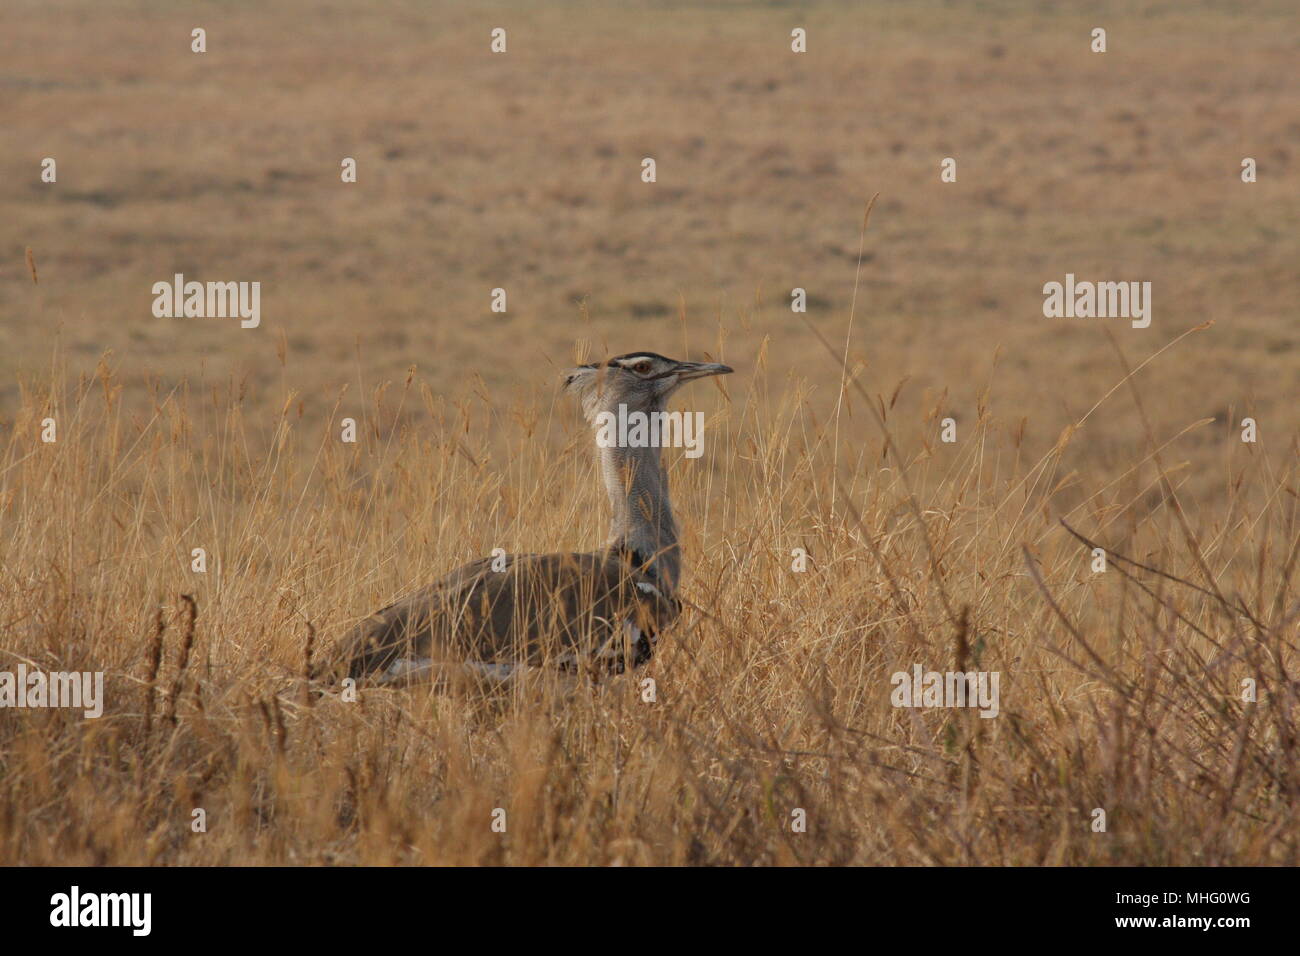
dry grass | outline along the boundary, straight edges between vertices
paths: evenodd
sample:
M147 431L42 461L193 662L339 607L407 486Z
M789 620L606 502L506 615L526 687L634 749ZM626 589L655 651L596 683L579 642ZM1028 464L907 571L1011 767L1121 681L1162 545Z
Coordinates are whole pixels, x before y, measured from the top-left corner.
M602 537L602 514L585 429L567 408L439 401L416 380L381 402L355 448L295 424L293 395L269 434L250 434L236 395L159 394L147 414L126 413L112 373L27 390L2 469L5 658L55 670L106 670L109 708L97 722L65 711L6 712L0 723L0 858L34 863L1046 863L1296 863L1295 597L1291 579L1299 543L1294 448L1283 458L1241 445L1229 454L1230 486L1259 486L1267 505L1252 511L1229 493L1217 518L1183 529L1174 496L1153 511L1135 507L1162 479L1151 455L1094 488L1060 473L1060 451L1033 462L1018 458L1013 438L986 412L957 446L921 440L924 430L879 406L892 451L853 387L839 422L814 420L798 387L768 400L765 359L756 357L752 386L726 400L699 397L711 411L705 458L672 467L692 574L685 594L697 608L636 677L568 691L539 678L503 695L366 690L357 704L303 693L308 644L421 580L493 547L580 547ZM994 669L1002 674L1001 716L891 708L889 675L918 663L929 669ZM1113 561L1107 574L1090 573L1090 554L1056 523L1061 516L1115 550L1190 581L1187 585ZM423 404L425 425L411 430L386 426L404 402ZM34 441L35 422L52 414L62 423L57 444ZM209 551L208 574L188 570L191 547ZM1259 681L1259 704L1240 701L1241 678ZM813 556L807 573L791 571L792 547ZM190 832L192 808L207 810L208 833ZM794 807L808 811L808 833L790 832ZM1094 807L1107 809L1108 833L1089 829ZM496 428L511 447L498 455L484 437ZM496 807L507 810L507 833L490 829ZM638 683L652 677L657 701L644 703Z

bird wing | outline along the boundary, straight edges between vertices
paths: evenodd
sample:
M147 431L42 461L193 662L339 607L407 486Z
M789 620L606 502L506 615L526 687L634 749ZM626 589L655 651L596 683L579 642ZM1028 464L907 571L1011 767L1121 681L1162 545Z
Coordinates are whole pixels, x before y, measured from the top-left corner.
M615 552L526 555L481 559L458 568L441 579L366 618L340 643L347 676L360 678L419 658L499 666L556 664L566 666L601 660L618 670L649 658L655 637L675 619L681 608L675 598L662 593L654 581L630 566Z

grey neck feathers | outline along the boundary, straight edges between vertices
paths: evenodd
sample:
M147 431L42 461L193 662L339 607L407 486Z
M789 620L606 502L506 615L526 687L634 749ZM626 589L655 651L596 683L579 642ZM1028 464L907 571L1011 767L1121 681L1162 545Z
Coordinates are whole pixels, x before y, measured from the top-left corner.
M680 571L678 533L670 502L667 476L660 462L660 449L656 447L598 447L602 477L611 503L612 517L609 546L628 552L669 594L677 589Z

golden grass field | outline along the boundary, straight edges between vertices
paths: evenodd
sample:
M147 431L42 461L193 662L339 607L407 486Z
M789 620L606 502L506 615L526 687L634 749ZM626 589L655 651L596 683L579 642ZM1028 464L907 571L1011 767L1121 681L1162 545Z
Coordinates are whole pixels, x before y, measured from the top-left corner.
M203 3L9 0L0 49L0 667L106 672L106 713L0 709L0 864L556 864L1203 865L1300 863L1297 637L1300 238L1298 29L1289 3L989 4L643 4ZM558 383L568 364L639 349L728 362L738 373L682 392L675 405L707 413L703 457L669 456L691 608L637 673L574 689L542 673L506 692L364 689L357 704L311 694L304 673L353 622L386 602L491 549L542 551L596 548L607 532L589 430ZM1154 321L1043 318L1042 286L1067 274L1153 283ZM151 285L178 272L192 279L261 281L263 323L153 317ZM890 675L912 669L999 671L1002 713L892 708ZM1104 574L1060 520L1113 553ZM494 26L508 28L508 54L487 51ZM789 52L792 27L807 27L809 53ZM1109 52L1088 51L1092 27L1108 29ZM338 440L344 416L361 423L356 445ZM808 316L790 312L793 287L808 289ZM358 183L339 182L342 157L358 159ZM488 311L492 288L508 289L508 313ZM192 27L208 30L208 53L190 53ZM1242 157L1258 160L1259 182L1241 183ZM958 159L957 183L938 181L945 156ZM640 182L642 157L656 157L658 182ZM40 182L44 156L58 159L58 182ZM1244 416L1257 419L1259 441L1239 440ZM957 442L938 440L943 418L957 420ZM194 547L208 551L207 573L190 571Z

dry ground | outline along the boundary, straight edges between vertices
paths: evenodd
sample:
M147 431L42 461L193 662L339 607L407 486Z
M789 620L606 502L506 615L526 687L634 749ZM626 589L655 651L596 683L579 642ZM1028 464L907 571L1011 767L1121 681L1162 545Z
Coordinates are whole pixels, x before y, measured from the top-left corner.
M1296 764L1297 347L1297 28L1288 4L1116 4L1087 14L1053 4L532 5L43 3L12 0L0 31L0 665L107 672L106 716L0 710L0 863L1297 863ZM590 547L605 534L587 433L554 385L574 356L637 349L725 358L741 374L682 396L710 416L703 459L671 458L694 609L643 676L657 681L653 704L627 679L569 691L541 679L505 695L366 692L357 705L305 694L305 663L360 613L488 550ZM889 675L915 665L999 671L1001 716L891 708ZM152 317L150 286L173 275L263 282L263 326ZM1043 318L1042 284L1065 275L1153 282L1154 324ZM1177 582L1114 558L1102 575L1060 519ZM811 327L788 309L792 286L809 290ZM862 201L878 192L860 270ZM486 53L492 26L510 30L507 56ZM357 446L337 441L343 416L363 423ZM789 54L789 29L807 26L810 53ZM1088 30L1107 27L1111 52L1088 53ZM339 183L341 157L359 159L359 183ZM1261 423L1257 445L1237 440L1245 414ZM210 53L189 53L191 27L207 28ZM938 442L939 418L957 418L959 442ZM509 313L487 311L494 286L508 288ZM59 182L38 181L41 157L57 157ZM1258 159L1260 182L1240 183L1241 157ZM942 157L958 158L958 183L938 182ZM204 576L188 570L194 546L213 556ZM641 157L658 159L658 183L639 181ZM813 556L807 573L790 570L794 547ZM39 441L43 418L57 418L58 442ZM1258 681L1259 703L1241 701L1242 679ZM808 832L791 832L792 809L807 810ZM208 832L191 832L193 808L207 810ZM507 833L491 832L492 809L507 810Z

